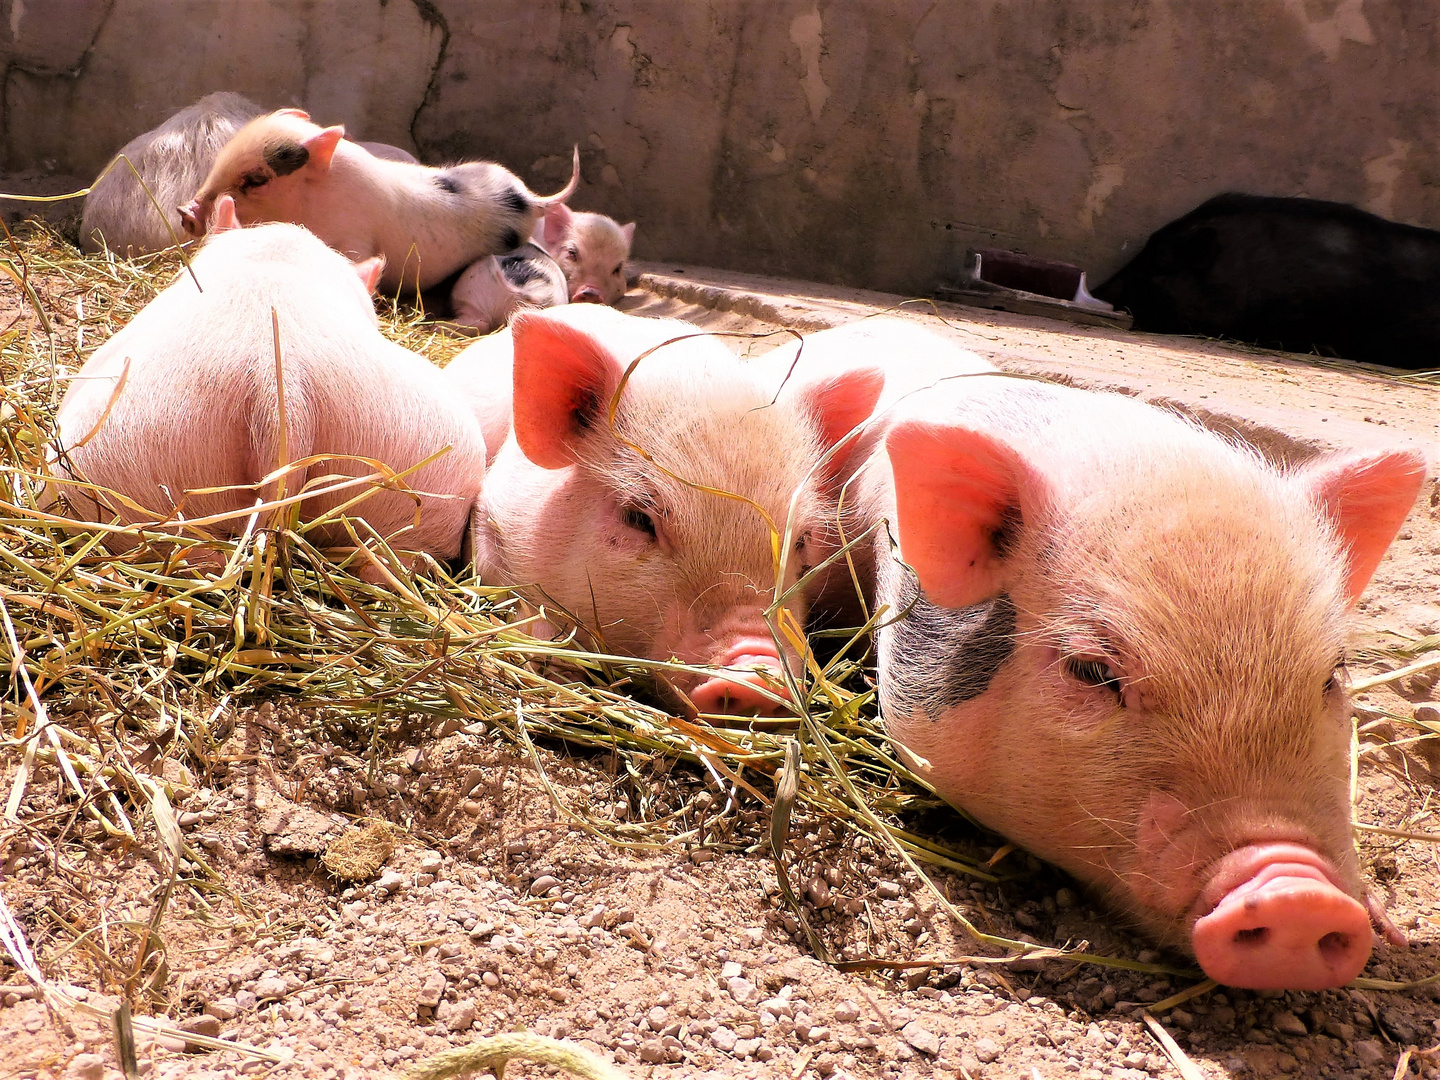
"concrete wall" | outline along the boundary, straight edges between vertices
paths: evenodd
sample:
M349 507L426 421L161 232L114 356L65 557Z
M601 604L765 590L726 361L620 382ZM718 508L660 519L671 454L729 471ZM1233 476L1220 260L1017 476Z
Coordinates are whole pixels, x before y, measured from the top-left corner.
M124 141L209 90L234 88L268 105L302 104L322 122L345 122L354 134L408 146L429 162L482 155L504 161L541 192L564 182L570 143L581 144L585 184L572 203L639 222L636 255L922 294L972 243L997 243L1085 264L1097 281L1119 266L1152 230L1218 192L1232 189L1343 200L1409 222L1440 228L1440 7L1407 0L716 0L0 0L0 170L92 175Z

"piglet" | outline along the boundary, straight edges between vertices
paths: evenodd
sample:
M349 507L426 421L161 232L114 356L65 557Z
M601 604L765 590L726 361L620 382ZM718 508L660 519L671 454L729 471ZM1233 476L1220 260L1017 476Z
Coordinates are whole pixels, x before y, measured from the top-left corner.
M920 391L996 370L990 363L912 319L882 314L789 340L753 361L765 378L767 387L782 400L811 393L813 388L849 371L879 366L885 372L884 387L872 413L852 436L834 448L829 466L837 480L836 516L827 529L818 532L814 557L822 565L815 581L811 607L811 629L861 626L874 606L874 545L860 538L867 528L877 527L887 512L883 499L878 505L864 466L880 451L885 433L897 412ZM854 541L842 556L836 546L842 539Z
M182 219L175 208L195 191L210 170L219 151L243 125L265 110L237 93L219 92L204 96L157 127L131 140L119 151L134 165L161 209L152 204L128 164L114 159L86 196L81 227L82 249L91 253L106 249L128 257L165 249L186 237ZM166 226L163 216L168 215L175 235Z
M669 680L700 710L772 714L784 708L773 688L783 664L795 662L791 646L777 646L763 613L811 564L811 551L831 515L832 477L821 464L822 453L867 416L884 382L877 369L852 369L773 406L765 383L719 342L685 323L628 316L602 306L572 305L515 315L510 328L467 349L445 369L458 397L479 410L493 459L472 531L476 567L486 582L527 587L558 624L567 612L599 647L616 654L732 669L714 677L673 671ZM800 626L806 616L807 597L797 591L785 604ZM783 535L793 505L791 547L776 550L771 527Z
M505 256L488 256L467 268L456 281L451 292L453 322L485 335L504 325L515 311L523 309L542 309L568 303L568 295L565 278L559 266L548 254L533 244L527 243Z
M547 209L535 230L535 241L552 254L561 267L568 285L570 302L585 302L615 305L626 292L625 265L630 253L635 230L635 223L620 224L606 215L588 212L575 212L562 202Z
M1347 617L1412 505L1425 475L1417 452L1337 453L1281 468L1172 414L1121 396L983 376L915 395L885 432L884 451L867 466L865 499L893 519L898 550L877 552L877 594L891 616L878 638L879 696L886 730L939 793L989 827L1069 871L1164 946L1191 953L1218 983L1258 989L1314 990L1345 985L1361 971L1372 949L1372 920L1403 942L1363 886L1351 829L1348 713L1342 674Z
M203 293L185 272L90 357L72 383L57 413L62 470L116 494L65 484L68 502L88 520L171 523L239 511L276 494L276 483L261 480L280 466L315 456L320 459L284 478L286 495L297 495L308 479L369 475L377 461L402 472L439 451L449 451L404 479L404 486L375 492L347 512L388 538L395 550L452 558L460 553L468 516L484 474L485 446L472 412L452 400L438 368L381 335L369 293L381 269L377 259L355 266L298 225L275 224L239 229L229 197L220 199L215 230L192 262ZM301 520L312 520L366 490L355 487L305 498ZM278 314L285 425L283 454L272 311ZM343 525L325 525L313 534L320 544L351 544ZM243 515L209 527L221 536L237 533L246 522Z
M227 144L192 200L180 211L189 235L202 236L218 197L232 195L241 224L283 220L303 225L331 246L355 260L381 255L387 260L379 285L384 289L429 288L485 256L513 251L530 235L541 213L573 194L579 179L578 147L571 179L562 192L544 198L534 195L507 168L490 162L469 162L441 168L379 158L344 138L344 127L319 128L302 109L282 109L253 120Z

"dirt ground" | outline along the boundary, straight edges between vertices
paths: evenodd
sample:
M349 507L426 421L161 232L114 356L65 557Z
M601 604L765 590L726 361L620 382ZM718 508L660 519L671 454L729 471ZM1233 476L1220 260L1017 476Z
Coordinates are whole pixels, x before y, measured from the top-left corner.
M1148 1006L1204 1078L1440 1076L1440 986L1285 994L1210 989L1164 1009L1165 1000L1201 983L1179 958L1158 956L1059 874L946 813L906 823L997 861L995 884L942 873L936 881L975 923L997 933L1175 968L1165 976L1059 960L1010 964L926 963L900 970L841 972L813 958L779 895L761 806L658 758L636 773L615 758L542 745L538 759L565 804L603 808L617 819L653 818L686 804L703 808L704 848L687 839L656 851L620 850L565 823L531 762L480 724L419 729L392 747L380 775L367 775L352 734L284 703L217 709L206 770L183 755L159 755L153 767L177 785L180 828L209 855L214 877L192 867L175 888L163 928L169 977L156 1005L194 1034L224 1036L269 1057L140 1037L141 1072L148 1077L380 1077L482 1035L521 1029L580 1041L635 1077L921 1077L1130 1079L1181 1075L1145 1022ZM1303 456L1330 445L1418 445L1440 466L1440 388L1227 345L1092 330L941 305L953 333L1002 364L1166 401L1245 435L1276 456ZM0 891L47 974L107 1015L119 1000L101 992L122 977L87 943L147 921L169 867L157 850L103 841L78 826L59 850L42 841L71 823L55 769L38 769L20 823L0 825ZM1367 748L1360 758L1358 822L1390 831L1359 833L1363 866L1412 946L1377 948L1365 977L1399 984L1440 974L1440 759ZM809 917L840 957L957 958L975 951L889 856L819 820L793 826L791 879L803 884ZM626 306L746 333L786 324L810 330L891 306L896 298L664 267L648 269ZM1356 615L1352 679L1396 666L1372 650L1440 632L1440 486L1432 479ZM23 977L0 959L0 1077L118 1078L108 1022L45 1010ZM357 816L393 822L402 836L377 880L350 888L326 874L317 856ZM1360 696L1361 717L1404 714L1439 696L1436 669ZM0 791L9 791L18 762L0 760ZM546 1070L516 1063L506 1075L535 1076ZM19 306L13 293L0 293L0 311Z

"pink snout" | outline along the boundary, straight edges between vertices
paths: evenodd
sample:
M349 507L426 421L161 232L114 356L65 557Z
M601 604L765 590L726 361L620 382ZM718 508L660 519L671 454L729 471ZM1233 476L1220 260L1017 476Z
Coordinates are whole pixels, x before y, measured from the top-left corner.
M571 303L585 303L604 304L604 298L600 291L592 286L585 285L575 291L571 298Z
M1250 844L1223 859L1202 899L1226 889L1210 911L1197 920L1192 929L1192 942L1197 959L1208 976L1225 985L1260 990L1319 990L1343 986L1358 975L1369 958L1373 941L1370 918L1363 905L1336 886L1329 864L1312 850L1292 843Z
M708 679L690 692L690 699L700 712L768 717L783 714L786 710L782 702L774 700L774 696L787 697L783 688L764 682L761 671L770 675L775 683L779 681L782 662L772 641L758 637L745 637L731 646L719 662L719 666L730 668L752 668L750 672L734 672Z

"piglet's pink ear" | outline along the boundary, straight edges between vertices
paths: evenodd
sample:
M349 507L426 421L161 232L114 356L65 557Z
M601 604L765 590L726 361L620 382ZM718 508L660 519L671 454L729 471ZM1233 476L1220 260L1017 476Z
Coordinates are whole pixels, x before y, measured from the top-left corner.
M636 227L635 223L627 223L621 226L621 230L625 237L627 245L633 243L633 239Z
M511 320L514 353L513 412L512 427L519 447L532 462L544 468L560 469L579 461L578 446L587 433L606 422L608 405L624 371L621 362L593 337L567 323L540 312L518 312Z
M916 420L897 424L886 437L886 447L894 476L897 536L901 558L914 569L929 601L946 608L966 607L987 600L1002 590L1003 555L998 546L1007 523L1022 506L1033 503L1037 478L1013 449L993 436L976 430Z
M1425 478L1425 458L1417 452L1395 451L1327 456L1303 466L1298 474L1321 510L1332 523L1347 560L1346 589L1350 605L1356 603L1415 502Z
M801 408L808 412L815 421L819 430L823 450L829 451L870 418L884 386L884 373L878 368L853 368L818 381L800 391L797 400ZM827 479L834 479L847 457L846 448L842 446L832 457L825 473Z
M306 167L312 167L320 171L328 170L339 142L344 138L345 130L343 126L324 128L305 138L302 143L309 153L309 157L306 162Z
M383 255L377 255L369 258L353 262L352 266L369 293L375 293L387 262Z
M297 108L291 107L287 107L276 110L276 115L287 115L294 116L307 121L311 119L310 115L307 111Z
M553 250L554 246L560 244L571 230L573 223L573 212L563 203L558 203L548 209L540 221L538 233L542 244L547 246L547 250Z
M242 227L238 217L233 197L227 194L222 196L217 200L212 223L209 231L213 234L217 234Z

